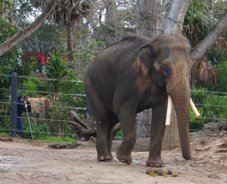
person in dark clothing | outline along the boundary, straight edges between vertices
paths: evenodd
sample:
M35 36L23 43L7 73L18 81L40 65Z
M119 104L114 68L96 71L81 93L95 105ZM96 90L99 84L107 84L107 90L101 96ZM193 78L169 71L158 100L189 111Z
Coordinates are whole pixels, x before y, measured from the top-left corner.
M29 97L25 96L23 98L23 103L27 105L28 114L29 113L31 113L31 105L29 101L28 102L28 98ZM26 112L26 109L25 110Z
M24 135L23 130L22 115L23 111L26 111L27 105L25 105L22 101L23 94L19 94L17 100L17 129L21 131L19 133L21 138L28 138Z

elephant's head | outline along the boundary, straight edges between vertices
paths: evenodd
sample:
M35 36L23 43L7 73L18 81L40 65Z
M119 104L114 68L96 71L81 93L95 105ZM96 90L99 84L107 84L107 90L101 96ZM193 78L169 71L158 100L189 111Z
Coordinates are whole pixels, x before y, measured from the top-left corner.
M180 35L176 36L166 35L161 35L155 39L151 45L143 47L140 52L139 57L140 66L145 76L151 73L153 82L162 90L165 90L171 97L176 111L178 123L182 154L185 159L190 159L191 157L190 145L189 136L189 111L190 89L190 76L191 70L193 63L190 57L191 47L189 41L184 37Z

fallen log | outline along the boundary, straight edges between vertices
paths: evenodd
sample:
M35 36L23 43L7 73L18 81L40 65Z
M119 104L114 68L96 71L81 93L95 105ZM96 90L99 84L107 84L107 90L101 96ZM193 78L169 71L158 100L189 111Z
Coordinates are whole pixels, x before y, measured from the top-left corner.
M75 134L77 141L71 144L52 144L47 147L51 148L60 149L75 148L83 144L83 146L85 142L89 142L92 140L96 140L96 124L88 115L86 116L79 114L74 111L70 111L69 113L71 121L67 122L71 125L71 131ZM115 125L113 129L113 138L121 128L121 127L120 123L119 123Z

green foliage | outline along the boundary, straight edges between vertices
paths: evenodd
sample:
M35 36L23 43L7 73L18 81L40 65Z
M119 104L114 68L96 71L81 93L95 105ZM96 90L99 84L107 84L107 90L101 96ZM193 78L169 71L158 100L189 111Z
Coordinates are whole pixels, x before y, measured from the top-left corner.
M7 130L10 130L10 121L11 123L10 117L6 117L9 116L10 116L9 111L9 109L6 110L8 111L5 111L2 113L1 114L2 117L0 117L0 129L5 129L5 131L2 132L9 132ZM8 107L10 108L9 104Z
M17 74L23 76L21 75L26 76L30 74L33 68L34 64L34 60L31 59L29 62L21 62L21 59L22 53L20 52L18 47L14 47L9 51L2 56L0 58L0 88L10 89L11 82L11 78L10 76L12 72L16 72ZM9 38L13 36L17 31L9 24L5 21L4 20L0 20L0 44L7 40ZM0 99L3 101L9 100L9 97L10 91L4 90L0 90ZM18 78L18 85L22 83L25 79L23 78Z
M38 134L38 137L36 134L38 133L33 133L33 140L38 141L50 142L59 143L70 143L75 142L76 139L75 136L52 136L48 134ZM10 133L8 132L1 132L0 135L9 136L10 136ZM31 138L31 134L27 133L26 135L30 138Z
M35 123L31 123L31 127L32 131L36 132L37 133L33 133L33 139L35 140L39 139L44 136L49 133L49 131L46 125L45 124L41 124L39 125ZM25 135L29 137L31 137L30 128L27 120L23 119L23 128L25 132ZM26 117L28 116L23 116Z
M72 50L76 51L73 53L74 59L74 63L72 63L74 70L76 73L78 78L83 79L83 76L86 69L86 67L95 57L99 52L99 51L105 47L104 42L95 40L93 36L91 30L90 32L88 28L84 28L80 26L76 26L73 33L76 39L72 40L72 45L73 43L74 49ZM66 47L66 45L64 44L67 40L66 33L64 32L58 31L59 38L60 42L60 50L61 54L65 57L67 57L67 53L65 53Z
M122 129L121 129L117 132L116 137L121 138L123 138L123 133Z
M218 49L217 52L214 52L208 51L206 54L207 59L213 64L211 65L217 65L222 64L222 62L226 61L227 57L227 49L225 48L221 49ZM227 40L227 37L226 38Z
M36 92L34 91L38 91L38 89L35 83L30 79L27 80L29 81L25 81L24 84L24 91L25 89L24 95L31 97L39 97L39 94ZM32 92L33 91L35 92Z
M195 88L197 87L192 87L192 91L191 94L192 92L192 97L193 101L196 105L197 102L199 104L207 98L207 91L209 91L205 88L199 87Z
M75 59L75 67L78 74L82 77L86 69L86 67L95 57L98 54L100 50L103 46L103 42L99 41L94 41L96 42L90 41L92 42L88 42L86 46L86 44L81 45L76 47L76 53L74 53Z
M11 17L9 16L9 12L14 9L14 1L12 0L0 0L0 19L7 19L11 20Z
M188 9L185 16L184 23L184 29L183 31L185 35L189 38L193 47L197 45L199 43L207 36L210 31L222 16L223 16L227 9L227 2L222 0L216 1L196 0L192 0Z
M197 118L191 108L189 110L189 118L190 116L189 121L189 125L190 129L202 129L204 121L205 120L201 118ZM202 118L203 114L203 108L199 108L198 110Z
M0 44L4 42L11 37L17 32L9 23L3 20L0 20ZM19 50L18 47L15 47L13 48L2 56L0 58L0 67L7 66L10 61L19 61L21 53L17 51Z
M76 47L78 51L78 52L73 55L76 56L76 60L78 61L77 64L82 62L86 64L89 64L95 57L97 53L98 55L99 51L97 50L92 50L88 48L93 48L93 49L97 47L98 46L102 46L103 44L103 42L99 41L97 42L94 43L96 44L88 44L87 48L85 45L85 47L79 46Z
M48 87L48 81L41 81L36 74L32 74L31 77L31 79L29 79L33 84L34 82L35 87L36 85L37 91L43 92L42 91L44 92L47 91ZM44 95L46 95L46 93L33 93L32 98L34 94L34 97L40 97ZM25 90L29 90L28 89L27 87L29 87L25 85L24 88ZM23 83L26 84L26 81Z
M218 83L218 89L221 91L227 91L227 60L218 65L218 73L217 77ZM226 57L227 59L227 54Z
M36 140L46 141L45 142L47 141L48 142L65 143L71 143L76 141L76 140L75 136L56 136L44 135L40 137Z
M222 96L214 93L209 93L209 91L205 88L200 88L196 89L194 86L192 89L192 98L198 109L201 114L202 118L201 119L197 119L190 117L193 119L190 119L190 128L201 128L201 125L205 123L211 122L215 120L215 118L222 118L227 119L226 107L227 105L227 100L226 96ZM190 116L192 116L192 112L190 112Z
M51 57L50 58L49 62L46 65L45 63L46 71L46 76L48 76L49 78L56 79L50 82L53 84L55 91L55 92L59 92L59 87L61 83L60 79L61 80L64 79L69 73L68 69L69 63L66 63L66 61L61 59L59 52L55 52L57 53L55 55L50 53L49 53Z
M57 120L57 121L48 120L46 123L47 126L50 131L50 132L54 132L63 133L67 132L69 128L68 123L65 121L69 121L70 119L69 113L70 109L68 108L68 104L63 102L59 100L55 100L53 101L52 102L52 107L47 109L46 110L46 118L47 116L49 120L50 119Z

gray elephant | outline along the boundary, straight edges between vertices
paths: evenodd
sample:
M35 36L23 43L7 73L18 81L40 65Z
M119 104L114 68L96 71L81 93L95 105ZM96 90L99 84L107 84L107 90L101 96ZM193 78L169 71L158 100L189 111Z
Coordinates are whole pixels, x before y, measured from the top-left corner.
M119 122L121 123L123 134L123 141L116 155L120 161L129 164L132 162L131 152L136 142L135 119L135 115L145 109L152 108L152 118L149 157L145 165L153 167L160 167L164 166L161 156L162 142L164 134L168 94L171 97L176 111L178 123L182 154L185 159L191 159L189 135L189 110L190 88L190 73L193 63L190 57L191 47L189 42L184 36L178 35L174 36L164 34L159 36L154 40L141 36L128 36L113 45L102 50L87 68L85 75L84 84L87 101L90 107L92 113L97 123L97 159L100 161L110 160L113 158L111 153L112 137L112 131L115 124Z

